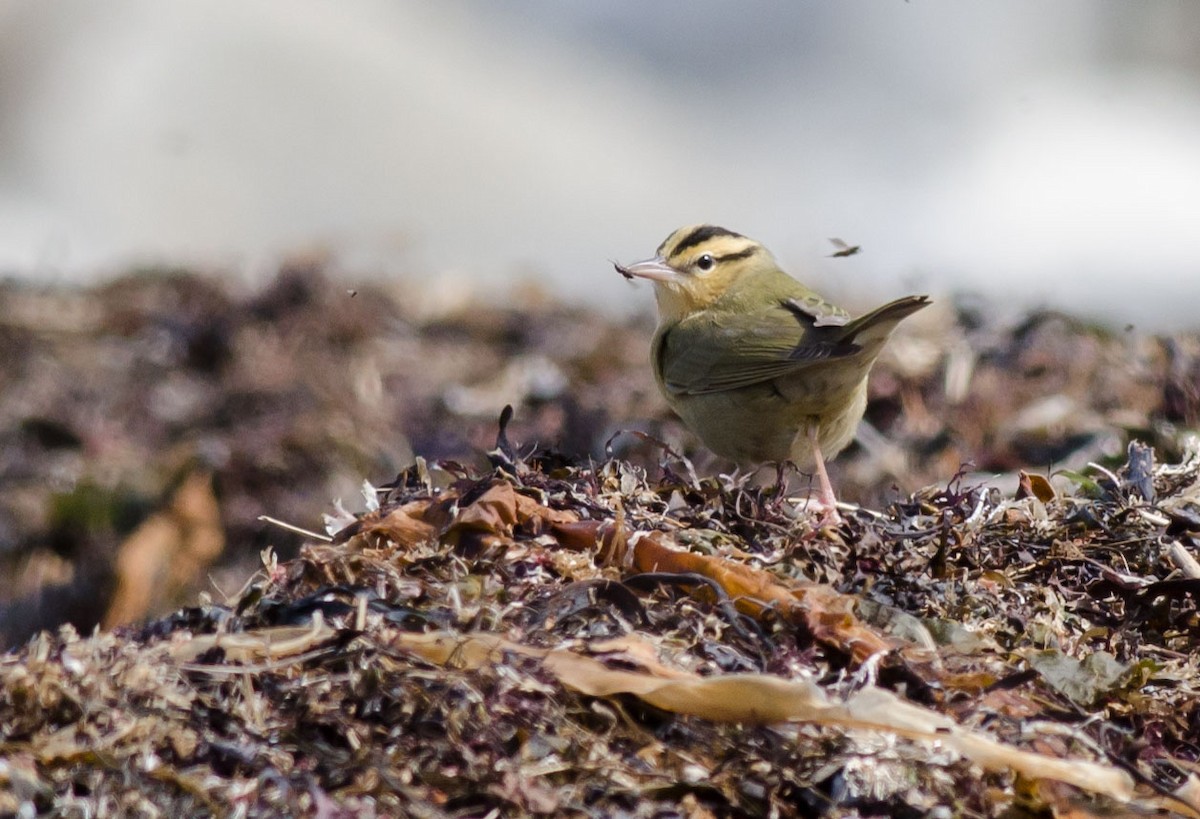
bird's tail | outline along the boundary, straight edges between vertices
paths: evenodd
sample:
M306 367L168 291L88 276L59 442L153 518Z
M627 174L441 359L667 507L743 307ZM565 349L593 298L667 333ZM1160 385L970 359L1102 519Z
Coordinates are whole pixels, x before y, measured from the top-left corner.
M904 297L888 303L852 320L842 327L839 335L841 340L848 341L865 348L884 342L890 335L900 321L931 303L926 295Z

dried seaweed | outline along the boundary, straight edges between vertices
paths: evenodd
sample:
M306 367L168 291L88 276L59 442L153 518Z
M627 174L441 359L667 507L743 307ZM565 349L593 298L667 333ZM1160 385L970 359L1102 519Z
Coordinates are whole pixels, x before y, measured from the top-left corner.
M537 459L523 459L500 437L505 460L491 472L422 462L368 498L370 507L329 542L312 542L288 563L267 554L258 576L230 606L209 605L149 625L80 639L70 628L37 639L1 663L5 809L67 810L326 815L333 810L450 817L498 812L655 815L664 810L760 814L961 812L995 816L1007 809L1165 810L1196 816L1197 588L1166 562L1166 543L1190 536L1141 496L1149 479L1161 504L1198 491L1200 455L1146 472L1142 454L1097 497L1059 492L1048 500L956 485L919 494L879 514L857 512L839 532L820 531L765 490L720 480L655 479L620 459L543 470ZM939 552L950 571L935 575L931 562Z
M52 372L14 360L2 374L22 389L0 395L9 529L14 531L8 613L21 612L35 576L93 592L96 617L137 622L85 636L65 625L0 656L0 813L192 815L960 815L1200 813L1200 453L1183 429L1196 423L1196 340L1109 334L1048 313L1005 328L967 310L897 340L897 355L880 363L869 419L893 444L871 439L834 464L842 495L863 500L838 528L818 528L800 509L805 482L792 480L793 496L720 474L657 404L644 359L649 330L555 307L429 313L366 287L352 301L311 271L290 270L263 293L235 296L187 277L128 279L92 299L32 292L2 301L0 332ZM311 527L332 475L392 475L388 452L423 453L380 489L366 488L361 512L330 509L328 535L264 534L249 523L265 513ZM50 482L40 469L72 474L74 489L46 502L54 514L18 516ZM235 581L227 595L189 591L196 577L215 571ZM69 370L89 366L110 392ZM154 388L117 364L154 373Z

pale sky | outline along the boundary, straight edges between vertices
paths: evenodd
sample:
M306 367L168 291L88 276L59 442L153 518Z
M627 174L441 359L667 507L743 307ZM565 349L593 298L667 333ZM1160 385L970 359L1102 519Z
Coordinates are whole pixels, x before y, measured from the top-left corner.
M285 253L325 248L349 279L366 273L464 279L502 293L514 275L537 276L565 297L625 309L649 309L650 295L613 275L608 260L642 258L681 224L711 221L764 240L792 273L855 308L910 291L978 290L1012 309L1042 303L1153 328L1200 327L1200 51L1187 33L1200 30L1200 5L1186 2L875 0L782 4L483 2L217 0L165 4L155 0L0 0L0 275L85 278L112 274L133 263L191 264L260 277ZM865 248L851 259L827 259L835 235Z

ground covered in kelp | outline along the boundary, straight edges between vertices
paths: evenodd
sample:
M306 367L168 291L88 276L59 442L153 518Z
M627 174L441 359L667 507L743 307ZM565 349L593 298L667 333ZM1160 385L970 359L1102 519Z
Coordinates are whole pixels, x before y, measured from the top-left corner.
M17 646L35 611L43 624L151 621L80 638L69 628L36 637L0 659L0 811L245 813L471 815L530 813L593 815L995 815L1197 811L1200 462L1185 430L1196 425L1197 339L1109 333L1048 313L1005 325L959 303L901 337L875 377L867 441L834 464L840 494L864 502L842 528L815 529L788 498L721 478L660 406L645 361L650 327L536 301L515 309L420 304L400 290L345 290L298 266L258 293L239 293L188 275L139 276L88 292L10 290L0 304L6 350L0 406L8 635ZM264 513L313 530L338 494L359 514L334 513L328 542L257 522ZM518 410L498 442L498 408L511 401ZM351 500L363 477L383 487Z

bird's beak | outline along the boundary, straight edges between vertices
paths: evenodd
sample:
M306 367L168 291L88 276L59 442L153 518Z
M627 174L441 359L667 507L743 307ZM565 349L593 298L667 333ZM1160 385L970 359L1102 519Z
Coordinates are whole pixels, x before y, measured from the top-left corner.
M614 266L618 273L631 280L636 277L644 278L657 282L671 282L679 279L680 273L669 265L659 256L625 266L614 262Z

